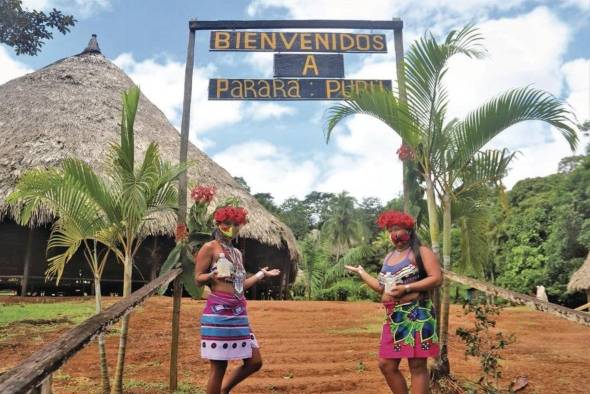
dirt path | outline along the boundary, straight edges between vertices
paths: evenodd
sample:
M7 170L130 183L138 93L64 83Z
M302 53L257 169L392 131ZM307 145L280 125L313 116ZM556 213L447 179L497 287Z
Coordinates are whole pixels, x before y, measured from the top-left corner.
M252 325L260 341L264 364L262 371L239 386L234 393L388 393L378 368L376 355L383 312L379 304L367 303L254 301L249 303ZM504 310L497 327L517 336L517 342L507 349L503 381L507 382L519 375L527 375L530 383L524 393L588 393L583 383L590 365L590 329L540 313L518 308ZM127 393L152 393L165 392L169 363L170 319L172 307L170 298L154 297L131 318L130 338L127 356ZM205 387L208 365L199 358L198 317L203 307L203 302L184 299L181 314L181 349L179 363L179 379L183 392L198 392L197 387ZM98 374L96 345L92 344L69 361L55 377L55 393L97 393ZM4 369L15 364L65 329L60 327L59 332L42 333L35 337L18 335L0 343L0 357L4 362L0 369ZM464 359L463 346L453 334L451 338L451 359L454 374L466 377L476 377L478 368L477 361ZM451 333L459 326L467 324L459 307L451 309ZM114 365L117 342L116 334L107 338L110 367ZM407 377L407 367L404 362L403 369Z

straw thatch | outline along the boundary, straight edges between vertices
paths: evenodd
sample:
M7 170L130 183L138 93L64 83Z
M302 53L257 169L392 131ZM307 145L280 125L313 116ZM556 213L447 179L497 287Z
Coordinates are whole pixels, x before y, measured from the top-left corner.
M590 252L587 256L585 261L579 269L573 273L571 277L567 287L568 291L572 292L581 291L590 291ZM590 298L590 292L588 294Z
M29 168L44 166L54 166L67 157L77 157L86 161L99 171L108 142L118 142L122 92L134 83L125 73L101 54L96 48L54 63L40 70L0 85L0 195L0 219L11 212L4 202L20 175ZM257 201L235 182L231 175L190 143L188 159L195 164L189 169L189 182L216 186L219 201L231 196L239 197L249 212L250 223L242 229L241 235L279 249L288 248L290 259L295 262L299 257L294 236L289 228L263 208ZM142 95L135 125L136 136L135 140L138 151L144 152L151 140L158 143L163 157L172 162L178 162L180 134L169 122L161 111ZM149 230L153 234L173 234L177 219L170 215L155 221ZM41 211L35 215L35 226L52 221L49 213Z

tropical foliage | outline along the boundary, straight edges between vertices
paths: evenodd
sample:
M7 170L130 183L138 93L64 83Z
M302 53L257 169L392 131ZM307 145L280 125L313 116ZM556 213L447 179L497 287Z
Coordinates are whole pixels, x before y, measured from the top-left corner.
M105 158L106 177L96 174L90 165L79 159L65 159L59 169L34 169L23 177L9 201L22 207L20 218L22 222L27 223L37 209L48 209L57 217L47 247L58 252L49 259L48 275L60 277L65 265L74 255L79 248L83 245L88 256L93 258L96 249L88 249L88 245L103 244L124 266L123 296L130 296L134 257L146 236L153 221L168 215L174 215L177 199L176 181L184 167L172 165L162 159L157 144L152 143L147 147L142 160L136 162L134 138L134 124L140 97L139 87L132 87L121 95L123 102L119 143L112 144ZM129 319L129 314L122 319L119 349L112 391L116 393L122 393L125 353Z
M483 38L474 26L467 26L462 29L450 32L441 43L429 32L412 44L405 58L405 81L407 85L407 102L398 100L393 93L385 91L364 91L353 95L346 103L330 107L327 125L327 140L337 124L352 115L365 114L381 120L400 136L405 144L398 150L401 160L412 160L423 181L427 202L431 244L435 254L439 253L439 212L436 205L439 200L442 213L443 241L442 263L445 269L450 270L452 241L451 237L453 204L466 204L477 207L478 202L476 190L500 183L514 155L506 150L483 149L489 141L514 124L529 120L539 120L547 123L557 129L574 150L577 140L575 117L568 107L549 93L530 87L509 90L488 101L462 119L451 119L448 114L449 97L444 81L450 59L457 55L478 58L484 57ZM448 329L449 297L449 282L444 280L442 296L443 302L440 314L441 359L445 365L440 368L444 375L449 369L446 360ZM464 245L469 248L484 244L466 235ZM469 221L473 222L478 217L464 217L463 229L470 231ZM467 259L474 253L468 253Z

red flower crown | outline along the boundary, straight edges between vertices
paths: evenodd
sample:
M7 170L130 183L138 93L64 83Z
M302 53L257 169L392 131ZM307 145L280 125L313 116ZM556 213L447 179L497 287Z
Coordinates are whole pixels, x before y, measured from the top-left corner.
M217 224L223 223L237 225L242 225L247 223L247 212L244 208L240 207L226 206L217 209L214 214L214 219Z
M415 222L414 218L410 215L399 211L392 211L394 210L381 213L376 222L379 227L382 228L388 229L394 226L402 227L408 230L412 230L414 228Z

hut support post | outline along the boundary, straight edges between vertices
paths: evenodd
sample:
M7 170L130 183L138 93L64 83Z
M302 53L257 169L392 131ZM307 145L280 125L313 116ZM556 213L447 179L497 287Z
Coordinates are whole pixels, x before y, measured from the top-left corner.
M173 283L173 302L172 325L172 331L171 354L170 362L169 385L170 392L173 392L177 390L177 363L178 359L179 337L180 308L181 304L182 290L181 276L178 276Z
M28 236L26 246L24 261L24 266L22 279L21 284L21 296L27 296L29 277L31 261L32 248L33 234L34 230L30 227L28 230Z

